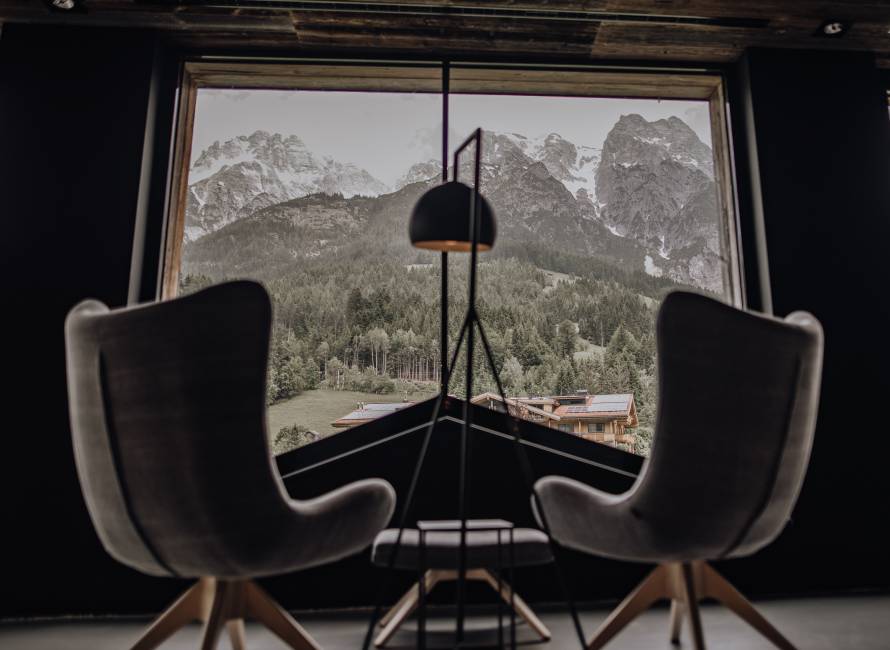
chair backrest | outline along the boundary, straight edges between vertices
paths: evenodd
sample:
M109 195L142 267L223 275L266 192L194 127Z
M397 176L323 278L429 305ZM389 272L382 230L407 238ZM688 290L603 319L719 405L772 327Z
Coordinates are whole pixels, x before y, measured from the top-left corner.
M66 339L69 401L76 465L89 511L104 546L115 558L147 573L165 575L224 574L237 559L231 548L255 545L249 523L252 516L288 516L282 484L272 466L265 428L265 384L272 311L266 290L254 282L230 282L174 300L112 311L95 300L84 301L72 309L66 321Z
M676 291L665 298L658 316L659 401L652 453L636 490L634 508L642 516L663 521L672 531L678 548L698 548L707 559L748 554L769 543L781 532L797 500L810 456L818 408L824 336L820 324L813 315L797 311L783 320L740 310L705 296Z

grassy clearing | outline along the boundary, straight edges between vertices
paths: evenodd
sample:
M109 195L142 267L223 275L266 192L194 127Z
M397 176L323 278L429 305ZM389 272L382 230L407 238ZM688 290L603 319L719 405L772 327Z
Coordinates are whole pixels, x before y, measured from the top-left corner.
M603 359L605 352L605 347L600 346L593 343L588 340L579 338L577 341L579 349L574 354L574 360L579 361L585 359Z
M405 393L378 394L348 391L337 391L317 389L306 391L300 395L269 407L267 412L269 434L273 438L282 427L298 424L324 435L337 431L330 423L355 409L358 402L390 403L403 401ZM429 392L416 392L407 396L410 401L420 401L434 395L437 389L436 384L430 384Z
M547 284L543 289L543 293L548 293L554 290L560 283L573 284L579 279L578 276L574 276L569 274L538 268L545 276Z

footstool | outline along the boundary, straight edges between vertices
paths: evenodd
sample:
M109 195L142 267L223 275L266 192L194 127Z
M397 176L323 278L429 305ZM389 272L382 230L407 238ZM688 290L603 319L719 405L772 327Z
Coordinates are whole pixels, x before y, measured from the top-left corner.
M548 537L543 531L530 528L514 528L512 523L501 520L468 520L466 538L466 579L487 583L544 641L549 640L552 634L520 596L512 591L512 587L492 572L500 569L547 564L554 561ZM417 571L422 567L426 570L423 577L423 593L428 594L441 582L458 580L460 548L460 520L418 522L420 529L404 529L392 568ZM422 584L418 580L378 622L382 629L374 641L375 646L382 647L419 605ZM387 529L378 534L373 545L372 561L376 566L388 567L398 535L399 529ZM421 548L421 533L424 542Z

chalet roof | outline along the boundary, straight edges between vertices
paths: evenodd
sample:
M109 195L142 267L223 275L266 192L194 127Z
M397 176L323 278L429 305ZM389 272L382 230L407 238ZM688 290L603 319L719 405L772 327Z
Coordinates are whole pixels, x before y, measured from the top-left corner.
M507 397L507 403L511 406L526 409L531 413L550 420L558 421L560 417L551 412L548 412L531 405L522 398L515 398ZM491 400L495 400L501 402L502 398L497 394L489 392L485 392L472 398L470 401L474 404L481 404L486 401Z
M555 399L551 397L539 396L535 396L531 397L519 397L507 398L509 399L513 399L524 404L537 405L554 405L557 403Z
M353 426L385 416L412 405L415 402L397 402L393 403L365 403L359 408L332 422L332 426L341 428Z
M561 405L553 411L560 416L572 419L600 419L604 420L622 418L635 419L635 407L633 394L601 394L588 396L581 404L575 403Z
M577 393L565 395L556 395L551 398L557 403L563 404L568 403L581 403L586 401L590 396L590 394L586 392Z

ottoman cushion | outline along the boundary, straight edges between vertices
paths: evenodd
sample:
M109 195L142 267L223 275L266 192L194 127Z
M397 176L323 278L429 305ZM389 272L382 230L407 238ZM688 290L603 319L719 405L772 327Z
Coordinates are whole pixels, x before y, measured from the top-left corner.
M467 568L506 568L510 566L510 535L508 530L467 530ZM425 533L424 569L457 569L459 564L460 532L449 530L445 531L433 530ZM528 528L515 528L513 532L514 567L545 564L554 561L547 535L540 530ZM419 566L420 530L406 528L403 533L400 546L394 564L394 568L418 570ZM373 544L372 561L377 566L387 566L398 535L398 529L386 529L378 534ZM498 560L498 531L501 537L500 564Z

